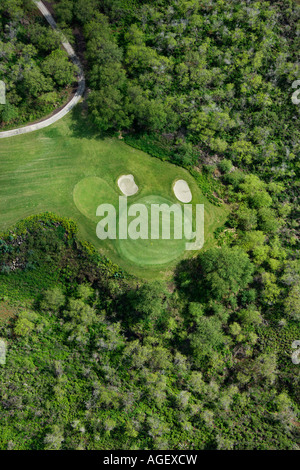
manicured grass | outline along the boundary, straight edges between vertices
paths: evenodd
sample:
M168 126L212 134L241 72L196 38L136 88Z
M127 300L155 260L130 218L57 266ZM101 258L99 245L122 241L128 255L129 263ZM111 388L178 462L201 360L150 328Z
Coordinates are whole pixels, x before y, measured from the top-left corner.
M115 138L102 138L96 135L86 122L80 117L78 108L76 113L63 119L49 128L26 135L0 140L0 231L7 229L21 219L30 215L46 211L54 212L62 216L73 218L78 223L80 237L91 242L104 254L125 269L134 274L149 278L164 277L182 256L192 256L195 252L184 252L182 240L167 241L163 239L151 246L151 241L130 241L98 240L96 233L96 224L101 220L94 215L99 204L108 203L118 206L118 197L122 195L117 185L118 177L123 174L133 174L139 189L138 193L127 200L131 203L148 202L153 198L161 198L172 203L179 203L172 192L172 184L177 179L185 179L191 188L194 204L205 204L205 249L214 244L213 231L225 222L228 211L227 206L215 207L203 196L194 179L186 170L171 164L149 156L143 152L126 145L122 140Z

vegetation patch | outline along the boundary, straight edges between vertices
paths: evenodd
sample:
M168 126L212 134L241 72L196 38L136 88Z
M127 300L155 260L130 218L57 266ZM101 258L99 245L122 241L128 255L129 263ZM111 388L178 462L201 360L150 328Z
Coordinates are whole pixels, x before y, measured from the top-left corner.
M17 314L17 309L14 308L10 306L8 302L2 300L2 302L0 299L0 322L7 322L11 319L15 317Z

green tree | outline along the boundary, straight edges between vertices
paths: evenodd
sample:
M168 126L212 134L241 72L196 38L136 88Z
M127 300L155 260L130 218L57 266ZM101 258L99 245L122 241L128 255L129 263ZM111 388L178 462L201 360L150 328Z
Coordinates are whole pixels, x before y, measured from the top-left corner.
M51 428L50 432L45 436L44 441L45 446L45 450L59 450L61 447L62 443L64 439L63 431L60 426L54 424Z
M220 321L214 317L201 317L198 322L196 330L192 333L191 333L189 337L194 358L198 362L204 356L212 354L213 351L217 350L224 345L226 338L222 330L222 325Z
M252 209L244 205L241 205L237 211L236 210L235 216L237 220L238 226L241 230L245 231L254 230L257 226L257 213L255 209Z
M36 98L40 95L46 92L53 91L53 82L51 78L46 76L42 73L38 67L29 68L29 67L25 69L23 76L23 91Z
M156 319L163 313L166 307L167 295L164 287L162 283L157 281L155 282L145 284L136 291L131 291L128 295L129 306L133 311L133 316L137 315L138 317Z
M42 64L42 69L45 75L53 78L53 79L60 87L73 84L75 72L75 67L68 59L68 57L65 51L58 49L59 50L52 51L51 54L46 57Z
M200 283L201 288L207 293L205 294L212 296L218 300L229 298L232 294L236 295L241 290L245 289L252 280L253 266L249 259L248 255L244 251L237 247L232 248L226 247L219 248L214 248L207 251L200 255L198 259L199 260L200 278L203 277Z
M122 95L120 91L114 87L108 86L101 90L93 91L90 94L88 100L90 113L97 127L103 132L113 128L114 129L119 129L126 128L130 125L130 121L123 108Z
M59 287L54 287L54 288L46 290L44 293L44 297L41 303L41 308L45 310L49 310L58 311L65 303L65 296L62 291Z
M17 336L21 336L25 337L30 335L34 329L34 323L25 317L26 318L22 317L17 320L14 328L14 332Z
M285 313L290 317L295 320L300 320L300 284L295 284L290 290L289 294L285 300L284 305Z

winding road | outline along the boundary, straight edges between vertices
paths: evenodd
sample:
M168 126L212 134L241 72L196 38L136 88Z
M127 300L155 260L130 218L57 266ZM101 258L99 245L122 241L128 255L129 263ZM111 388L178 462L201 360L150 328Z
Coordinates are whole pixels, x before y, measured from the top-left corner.
M32 132L49 126L62 118L72 110L80 100L85 90L85 79L82 66L71 45L62 34L62 45L72 61L78 68L78 87L74 96L62 109L50 117L33 124L28 125L23 127L6 131L0 132L0 138L5 138ZM58 30L56 22L49 11L41 1L32 0L53 29Z

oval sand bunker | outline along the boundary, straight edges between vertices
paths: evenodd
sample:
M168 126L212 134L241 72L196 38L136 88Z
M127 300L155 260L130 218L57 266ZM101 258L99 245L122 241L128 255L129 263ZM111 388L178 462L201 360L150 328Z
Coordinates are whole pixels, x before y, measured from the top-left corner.
M184 203L189 203L192 199L192 195L189 187L186 181L184 180L177 180L173 186L173 190L175 195L178 200Z
M139 189L134 180L134 176L130 174L131 175L122 175L118 180L118 185L122 193L126 196L131 196L137 193L138 189Z

